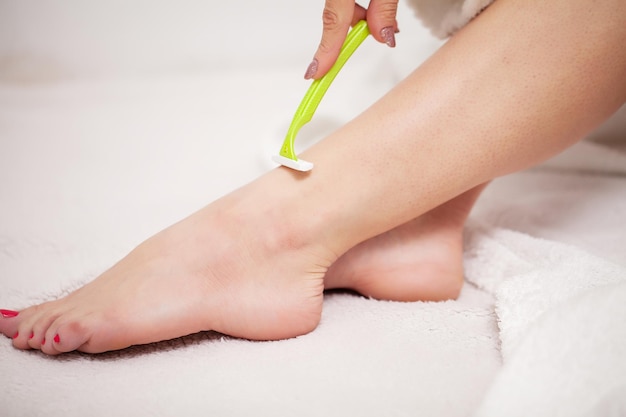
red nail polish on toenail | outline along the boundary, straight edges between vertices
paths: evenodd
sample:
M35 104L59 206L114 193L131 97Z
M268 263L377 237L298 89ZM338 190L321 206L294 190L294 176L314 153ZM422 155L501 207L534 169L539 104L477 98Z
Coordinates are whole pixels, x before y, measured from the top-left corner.
M5 318L11 318L16 317L19 313L20 312L10 310L0 309L0 314Z
M60 336L57 334L56 334L53 340L56 343L60 343Z
M12 338L15 339L19 336L19 332L16 332L13 336Z
M32 331L29 337L29 339L33 339L34 335L34 331L33 333Z

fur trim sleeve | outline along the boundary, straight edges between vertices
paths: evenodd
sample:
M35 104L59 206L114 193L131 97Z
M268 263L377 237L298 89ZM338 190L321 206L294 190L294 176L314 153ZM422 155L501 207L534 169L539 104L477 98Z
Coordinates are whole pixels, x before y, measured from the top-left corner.
M409 5L414 9L417 16L434 35L441 38L445 38L451 35L464 26L495 0L407 0Z

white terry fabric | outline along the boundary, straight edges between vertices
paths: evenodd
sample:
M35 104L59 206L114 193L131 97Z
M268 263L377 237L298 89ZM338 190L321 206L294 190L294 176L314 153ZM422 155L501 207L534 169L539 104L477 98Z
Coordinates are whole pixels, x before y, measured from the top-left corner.
M76 81L46 85L0 85L0 255L0 308L18 308L63 294L103 271L145 238L275 166L269 157L278 151L295 109L307 87L300 67L268 70L213 71L206 74L119 80ZM96 356L75 353L53 358L13 349L9 340L0 337L0 417L93 417L240 416L345 416L418 415L461 417L477 407L501 364L492 296L468 284L459 300L442 303L397 303L372 300L349 294L327 294L321 324L313 333L290 340L263 343L242 341L209 332ZM380 68L354 66L349 77L340 78L312 121L300 134L296 146L300 148L345 122L383 90L382 86L363 89L363 84L386 73Z
M466 253L467 283L459 300L443 303L398 303L375 301L347 294L328 294L320 327L309 335L281 342L254 343L207 333L96 356L75 353L55 358L12 349L9 340L0 340L0 416L31 417L219 415L334 416L426 415L431 416L620 415L624 396L624 293L626 193L625 158L615 147L583 142L538 168L495 180L479 199L468 226ZM26 0L0 3L0 295L0 308L17 308L60 295L96 276L148 236L273 167L269 156L278 150L292 115L307 86L300 80L309 56L300 39L311 39L310 52L319 38L319 14L306 3L272 0L265 3L269 12L279 6L294 20L288 34L299 29L309 16L311 31L282 38L270 15L260 16L256 4L154 1L149 10L122 0L107 2L57 1L53 8ZM405 70L393 60L380 59L410 46L409 29L403 24L403 40L394 51L366 42L340 75L311 123L302 130L296 145L300 150L347 121L393 85ZM249 38L229 27L230 6L257 36ZM298 58L264 66L260 50L277 54L295 50ZM233 44L249 42L237 49L221 43L227 33ZM146 38L139 40L133 18L140 22ZM208 57L187 49L197 41ZM431 53L420 44L417 52ZM624 130L612 137L626 137Z
M471 20L492 3L495 0L407 0L409 5L413 8L417 16L432 32L436 36L442 38L448 37L464 26Z
M466 278L495 296L503 360L503 365L475 416L623 416L626 412L626 263L624 217L626 213L626 154L617 148L589 142L582 142L538 168L495 181L477 206L467 232L465 259ZM496 209L490 200L495 195L506 202Z

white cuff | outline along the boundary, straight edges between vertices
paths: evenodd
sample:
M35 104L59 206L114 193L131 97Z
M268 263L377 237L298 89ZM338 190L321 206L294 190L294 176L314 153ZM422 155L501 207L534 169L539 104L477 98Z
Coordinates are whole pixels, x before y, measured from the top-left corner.
M496 0L408 0L408 4L414 9L417 16L423 23L436 36L440 38L445 38L453 34L465 25Z

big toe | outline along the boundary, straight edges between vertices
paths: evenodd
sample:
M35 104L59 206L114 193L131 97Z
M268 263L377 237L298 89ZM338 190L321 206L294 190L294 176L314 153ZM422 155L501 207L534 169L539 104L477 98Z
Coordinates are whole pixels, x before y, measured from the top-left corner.
M0 309L0 333L1 333L10 338L15 338L13 337L18 333L18 329L21 319L19 316L19 312L12 310Z

